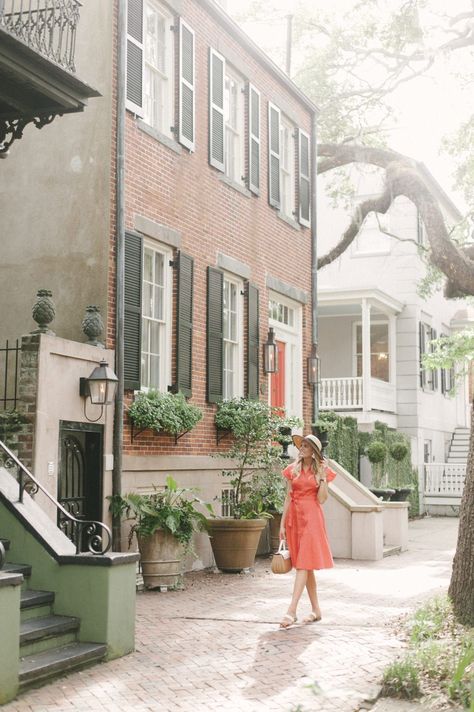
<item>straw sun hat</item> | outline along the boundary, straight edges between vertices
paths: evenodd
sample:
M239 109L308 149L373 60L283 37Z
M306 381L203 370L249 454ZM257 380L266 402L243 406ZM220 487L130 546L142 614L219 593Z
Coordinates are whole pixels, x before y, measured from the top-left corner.
M304 435L292 435L292 439L294 444L297 449L300 449L303 441L304 440L308 441L319 457L322 458L322 446L320 440L313 434Z

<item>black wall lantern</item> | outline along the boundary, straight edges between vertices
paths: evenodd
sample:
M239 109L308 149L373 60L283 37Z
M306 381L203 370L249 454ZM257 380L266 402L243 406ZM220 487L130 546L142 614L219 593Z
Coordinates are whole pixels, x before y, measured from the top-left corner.
M273 328L270 326L268 333L267 340L264 344L264 369L265 373L274 373L278 372L278 351Z
M317 385L320 380L320 360L317 349L317 343L312 344L310 356L307 359L307 379L309 385Z
M95 367L91 374L88 378L80 378L80 395L86 399L89 397L92 404L101 406L101 412L98 418L94 420L90 419L86 413L86 401L84 401L84 413L86 418L91 422L95 422L101 418L104 406L110 404L114 401L118 380L116 375L106 361L101 361L99 366Z

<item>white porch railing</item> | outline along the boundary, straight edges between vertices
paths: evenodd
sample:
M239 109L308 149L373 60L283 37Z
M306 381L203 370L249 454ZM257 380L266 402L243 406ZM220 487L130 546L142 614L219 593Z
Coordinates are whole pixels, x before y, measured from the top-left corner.
M321 409L362 409L363 405L363 394L362 377L349 378L336 378L322 379L320 385L320 395L319 397Z
M463 492L466 473L466 464L440 463L430 463L425 465L425 480L424 493L425 497L461 499Z

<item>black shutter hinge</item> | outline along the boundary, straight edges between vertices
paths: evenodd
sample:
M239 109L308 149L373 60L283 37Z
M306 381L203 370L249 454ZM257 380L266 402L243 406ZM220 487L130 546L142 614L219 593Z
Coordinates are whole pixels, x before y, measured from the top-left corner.
M169 260L169 266L173 268L177 268L179 265L179 264L178 260Z
M174 384L168 386L168 389L167 387L168 392L173 394L177 394L179 390L178 386L175 382Z

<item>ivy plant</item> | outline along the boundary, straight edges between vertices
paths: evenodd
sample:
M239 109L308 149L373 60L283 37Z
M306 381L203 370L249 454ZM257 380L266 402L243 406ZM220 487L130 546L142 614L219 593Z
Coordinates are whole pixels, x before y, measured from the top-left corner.
M176 435L190 431L202 419L202 411L195 405L188 403L184 395L180 392L176 394L160 392L152 389L147 392L139 392L128 411L129 418L137 428L145 429L150 428L160 432L164 432Z

